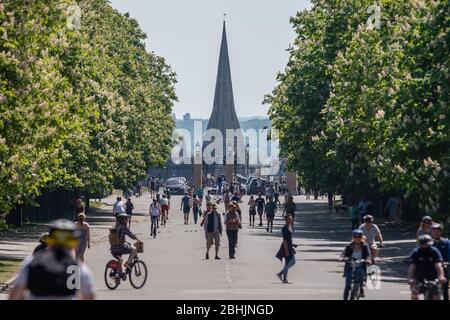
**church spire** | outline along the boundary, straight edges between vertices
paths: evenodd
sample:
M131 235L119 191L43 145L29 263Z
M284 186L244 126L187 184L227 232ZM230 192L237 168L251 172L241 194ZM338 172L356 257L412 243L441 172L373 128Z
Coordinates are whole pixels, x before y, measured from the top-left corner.
M223 134L224 139L226 135L226 129L239 129L240 127L239 121L236 114L233 93L231 72L228 48L226 29L225 14L224 16L223 29L219 60L213 107L213 110L208 125L208 129L219 129Z

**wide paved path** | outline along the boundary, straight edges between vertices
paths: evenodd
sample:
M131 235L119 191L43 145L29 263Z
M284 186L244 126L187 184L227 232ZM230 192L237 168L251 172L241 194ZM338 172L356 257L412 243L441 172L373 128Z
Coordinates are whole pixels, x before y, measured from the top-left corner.
M243 208L244 228L240 231L236 260L229 260L226 234L222 236L221 260L205 260L205 242L203 230L199 225L194 225L191 217L190 225L184 226L182 214L179 210L181 196L172 198L172 205L169 222L165 228L160 228L156 239L151 238L148 217L138 224L132 225L132 229L145 243L145 251L141 256L149 268L149 279L144 288L135 291L127 281L114 291L108 290L104 283L104 265L110 259L109 246L105 232L105 238L97 242L87 254L86 261L94 272L99 299L275 299L341 299L344 281L342 274L343 265L336 260L349 239L350 233L350 225L346 216L329 214L324 200L305 200L303 196L294 197L298 208L294 243L299 245L296 257L297 263L289 272L289 279L294 284L282 284L275 275L283 265L274 256L282 241L280 230L282 226L281 211L278 211L273 233L267 233L263 227L249 227L248 222L247 197L244 198ZM415 244L409 237L398 235L397 231L384 228L386 247L381 253L383 259L380 263L382 274L381 290L367 290L366 299L409 299L408 285L405 280L407 267L400 262ZM148 194L138 199L133 199L138 213L146 213L150 198Z

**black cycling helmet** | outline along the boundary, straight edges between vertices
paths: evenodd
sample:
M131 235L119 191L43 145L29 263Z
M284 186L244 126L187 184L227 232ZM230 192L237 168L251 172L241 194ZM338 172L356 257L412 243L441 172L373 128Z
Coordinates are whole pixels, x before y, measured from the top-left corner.
M433 240L430 235L426 234L419 237L419 244L421 245L425 245L430 246L434 244Z
M363 218L364 221L368 221L373 222L374 220L373 216L371 215L365 215Z

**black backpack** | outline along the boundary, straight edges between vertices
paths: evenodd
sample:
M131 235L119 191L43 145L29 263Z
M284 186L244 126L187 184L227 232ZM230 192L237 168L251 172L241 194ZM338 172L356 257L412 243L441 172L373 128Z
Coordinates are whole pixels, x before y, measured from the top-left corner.
M78 264L72 256L63 251L47 250L43 250L35 254L29 266L27 287L32 294L39 297L50 296L74 296L76 292L76 289L69 289L67 282L68 278L72 275L68 271L70 267Z

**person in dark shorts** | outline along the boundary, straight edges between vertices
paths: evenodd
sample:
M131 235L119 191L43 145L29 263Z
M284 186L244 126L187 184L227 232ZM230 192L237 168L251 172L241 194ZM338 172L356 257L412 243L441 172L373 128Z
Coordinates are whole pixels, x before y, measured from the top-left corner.
M256 213L256 204L253 196L250 196L250 199L248 203L249 207L249 214L250 222L250 226L254 226L255 219Z
M189 220L189 216L191 205L191 198L188 194L187 191L184 196L181 200L181 210L183 211L184 217L184 224L187 225Z
M267 221L267 229L266 227L267 232L273 232L273 221L275 217L276 209L277 211L277 206L273 200L273 197L269 197L268 200L268 201L265 206L265 210Z
M262 196L261 192L259 192L258 196L259 197L255 199L255 201L257 212L259 216L260 220L259 226L263 226L262 220L263 212L264 214L265 201L263 197Z

